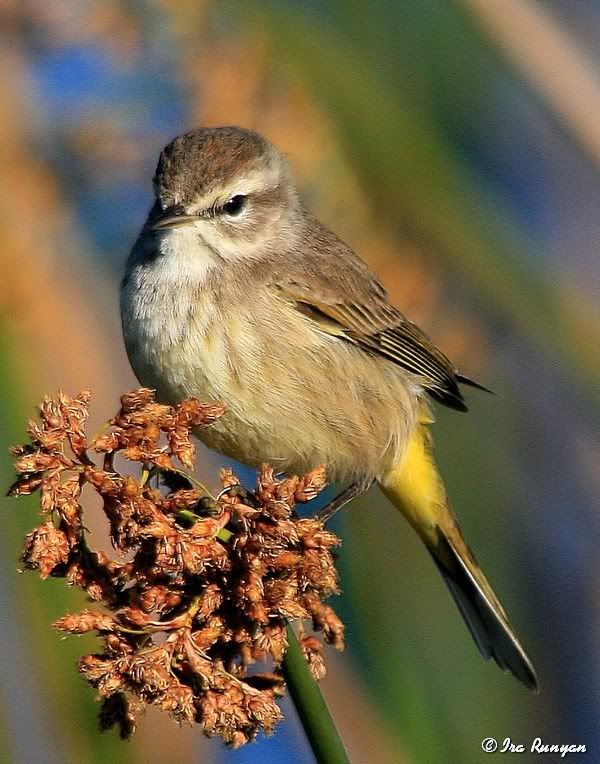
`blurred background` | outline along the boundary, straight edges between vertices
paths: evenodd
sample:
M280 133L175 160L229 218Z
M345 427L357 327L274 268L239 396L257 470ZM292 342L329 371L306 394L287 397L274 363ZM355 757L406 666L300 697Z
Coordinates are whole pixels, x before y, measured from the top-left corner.
M329 676L322 686L353 762L454 764L486 761L481 739L586 744L577 760L600 761L600 569L597 552L600 533L600 119L600 6L593 0L565 3L558 0L303 0L221 2L206 0L1 0L0 118L0 482L12 482L8 446L23 441L26 422L43 392L93 388L96 424L114 413L119 393L136 385L122 348L116 294L124 260L151 203L151 179L160 148L176 134L199 125L239 124L262 131L288 155L307 205L370 262L401 309L424 327L464 372L494 388L496 397L471 391L467 415L440 408L434 431L438 458L461 523L538 669L542 692L535 697L479 657L429 557L401 519L376 491L354 504L333 523L344 541L339 560L344 594L333 604L347 623L348 649L341 657L329 651ZM94 695L73 670L77 655L94 648L93 638L62 640L49 626L61 613L83 607L81 593L16 572L23 536L37 521L36 501L3 499L0 581L0 760L19 764L77 762L282 762L297 764L314 761L290 705L276 735L233 753L156 713L148 714L130 744L97 732ZM522 753L519 761L554 759ZM209 457L213 479L219 459Z

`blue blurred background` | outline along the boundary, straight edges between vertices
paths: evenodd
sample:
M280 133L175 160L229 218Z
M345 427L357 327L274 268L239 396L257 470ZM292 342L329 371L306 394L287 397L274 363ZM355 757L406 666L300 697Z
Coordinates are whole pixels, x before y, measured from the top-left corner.
M113 413L119 393L135 384L122 349L116 291L125 256L151 202L150 181L159 151L175 134L198 125L238 124L262 131L289 156L307 205L375 267L397 305L425 328L462 370L496 389L498 396L470 393L468 415L440 409L434 431L437 455L462 524L539 670L542 693L535 697L480 660L431 562L403 522L375 491L334 520L344 543L340 554L343 594L334 605L348 625L348 650L341 656L329 654L329 675L323 687L353 762L467 763L486 761L482 738L586 744L577 760L600 761L600 613L598 552L600 496L600 223L600 7L592 0L405 0L343 0L217 2L212 0L3 0L0 76L0 322L0 477L7 486L11 475L7 446L23 440L25 423L43 392L93 387L96 423ZM37 520L35 502L3 500L0 643L0 760L10 762L298 762L314 761L291 706L275 736L233 753L156 713L148 714L131 744L97 733L93 695L74 672L75 657L94 645L92 638L62 641L49 624L64 612L82 607L81 594L16 572L22 537ZM88 520L101 544L106 534L92 506ZM218 459L210 456L206 465L214 480ZM554 759L522 753L520 761Z

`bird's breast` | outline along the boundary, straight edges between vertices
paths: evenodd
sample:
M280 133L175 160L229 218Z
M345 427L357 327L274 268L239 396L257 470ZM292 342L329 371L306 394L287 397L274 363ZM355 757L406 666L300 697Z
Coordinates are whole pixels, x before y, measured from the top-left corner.
M230 272L209 271L203 280L186 279L172 280L172 270L162 271L163 265L158 258L147 266L141 265L123 285L122 308L125 341L132 366L141 383L157 390L159 399L173 404L188 396L227 404L227 413L214 425L199 433L207 445L251 466L269 461L276 469L302 471L324 462L333 477L344 478L379 474L383 464L398 456L414 423L416 399L403 373L340 340L319 332L309 319L259 283L236 282Z
M190 388L197 386L203 366L201 360L211 348L215 349L214 332L218 310L217 301L209 285L212 272L217 265L213 255L194 232L183 229L175 229L159 236L149 235L140 237L133 250L128 271L121 288L121 310L124 338L132 368L142 384L155 388L162 399L175 401L186 395L208 393L204 386L195 393Z

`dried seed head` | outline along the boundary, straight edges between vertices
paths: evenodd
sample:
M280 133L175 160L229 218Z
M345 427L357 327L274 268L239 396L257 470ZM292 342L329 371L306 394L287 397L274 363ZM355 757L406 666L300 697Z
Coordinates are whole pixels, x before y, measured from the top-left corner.
M66 564L69 557L69 543L64 532L56 528L51 521L47 521L27 535L23 552L21 558L27 568L39 570L40 576L43 580L51 575L60 565Z
M57 620L53 625L58 630L73 634L81 634L96 630L99 632L111 632L118 628L118 623L109 615L104 613L85 610L79 613L66 615Z
M303 636L300 641L301 647L309 666L311 672L314 678L319 682L326 674L326 670L323 655L323 645L315 636Z
M28 568L36 568L42 577L63 576L105 607L103 611L86 610L57 619L54 628L73 635L96 631L103 644L101 653L81 657L78 669L100 695L100 729L118 728L122 738L133 734L137 714L147 705L157 705L179 722L197 722L207 735L218 735L230 746L237 747L272 729L282 717L276 701L285 686L279 669L287 647L287 620L310 620L327 642L343 648L343 625L323 600L339 589L331 550L340 541L316 520L297 518L295 505L312 499L325 487L326 476L322 466L301 477L276 478L268 464L261 468L255 494L244 489L230 469L220 471L224 492L217 501L176 464L192 469L195 453L191 431L209 425L225 413L225 407L189 399L174 407L157 403L151 390L143 388L123 395L120 409L101 434L88 441L84 428L88 413L89 395L46 397L40 406L40 423L29 423L31 442L13 450L18 478L11 490L13 496L39 490L43 522L27 536L22 558ZM99 494L115 546L126 558L122 563L88 547L80 500L83 489ZM322 642L305 634L300 641L314 677L325 676ZM115 457L144 464L143 475L122 474L115 468ZM272 664L272 671L255 671L256 662ZM102 467L94 462L89 452L102 453ZM150 486L157 475L160 488Z

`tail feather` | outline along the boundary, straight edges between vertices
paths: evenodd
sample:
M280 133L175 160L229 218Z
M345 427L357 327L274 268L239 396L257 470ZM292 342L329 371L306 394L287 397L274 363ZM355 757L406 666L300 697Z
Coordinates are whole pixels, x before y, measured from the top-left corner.
M510 672L531 690L537 690L537 678L533 667L512 628L505 612L465 541L454 514L447 500L444 487L430 452L428 431L422 425L412 437L403 462L383 476L380 482L381 488L392 502L405 516L421 537L432 556L482 656L487 659L493 658L502 669Z
M537 691L537 678L534 668L509 623L505 612L477 564L473 565L474 558L470 552L468 558L459 552L448 538L440 532L437 546L429 550L482 656L486 659L493 658L500 668L511 673L531 690Z

